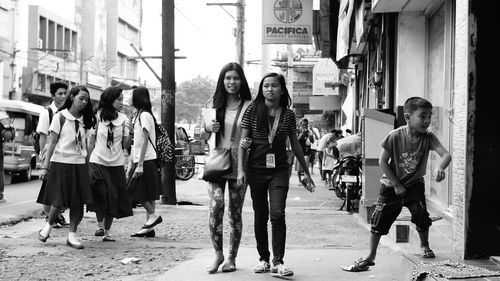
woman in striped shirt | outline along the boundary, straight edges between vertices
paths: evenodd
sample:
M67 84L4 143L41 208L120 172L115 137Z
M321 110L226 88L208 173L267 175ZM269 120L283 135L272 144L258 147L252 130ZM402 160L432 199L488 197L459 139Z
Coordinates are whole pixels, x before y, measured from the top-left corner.
M254 230L257 242L257 248L260 256L258 265L254 268L254 273L263 273L270 270L272 275L280 277L293 276L293 271L285 267L283 260L285 249L286 232L285 213L286 200L289 187L288 169L289 165L286 149L286 139L289 139L293 151L305 173L306 187L314 187L304 155L297 138L295 114L289 107L291 101L283 75L275 73L268 73L263 78L260 84L258 93L256 98L243 115L241 139L238 161L238 185L245 185L248 179L255 215ZM270 264L270 253L268 247L267 223L270 216L271 221L273 257L272 266ZM244 170L244 154L246 148L250 148L248 159L248 166Z

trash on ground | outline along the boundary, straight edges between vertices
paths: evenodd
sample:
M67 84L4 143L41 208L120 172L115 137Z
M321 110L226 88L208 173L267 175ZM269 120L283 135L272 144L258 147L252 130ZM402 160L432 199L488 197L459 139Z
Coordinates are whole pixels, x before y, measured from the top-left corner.
M122 259L121 262L123 264L135 263L138 264L141 260L141 259L133 257L129 257L129 258Z

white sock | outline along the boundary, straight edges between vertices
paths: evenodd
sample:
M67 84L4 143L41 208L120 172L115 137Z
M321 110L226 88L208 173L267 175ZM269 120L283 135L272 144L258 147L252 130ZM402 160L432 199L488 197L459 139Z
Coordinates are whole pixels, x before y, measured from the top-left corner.
M104 230L104 236L109 236L109 230Z
M76 236L76 232L69 232L68 237L69 242L73 244L77 244L77 245L81 244L78 240Z
M45 225L40 232L41 235L45 237L48 237L53 227L48 222L47 221Z
M149 225L155 222L155 221L158 217L159 216L154 213L150 214L149 213L149 217L146 223L148 225Z

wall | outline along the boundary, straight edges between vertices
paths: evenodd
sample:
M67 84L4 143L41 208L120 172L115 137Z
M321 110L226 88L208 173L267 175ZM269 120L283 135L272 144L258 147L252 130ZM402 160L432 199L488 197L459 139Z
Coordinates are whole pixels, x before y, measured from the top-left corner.
M396 53L396 68L395 105L403 105L407 98L414 96L425 96L425 52L426 49L425 44L425 17L419 13L400 13L398 17Z

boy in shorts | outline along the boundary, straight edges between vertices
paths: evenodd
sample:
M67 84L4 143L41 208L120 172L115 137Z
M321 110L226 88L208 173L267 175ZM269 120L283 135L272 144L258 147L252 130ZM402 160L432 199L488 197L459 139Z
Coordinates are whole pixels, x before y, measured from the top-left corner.
M429 246L428 235L429 228L432 223L426 208L424 177L426 171L427 161L430 149L436 151L442 159L432 175L438 183L445 178L445 170L451 161L451 155L443 146L434 134L428 130L431 123L432 105L429 101L419 97L411 97L404 103L404 118L408 124L391 131L381 143L382 149L379 162L384 174L381 178L381 187L375 210L371 219L370 251L368 255L355 261L353 265L341 268L347 271L355 272L368 270L369 265L373 267L377 249L381 236L388 234L390 228L400 213L403 206L407 207L411 214L411 221L415 224L419 235L423 258L434 258L435 254Z

